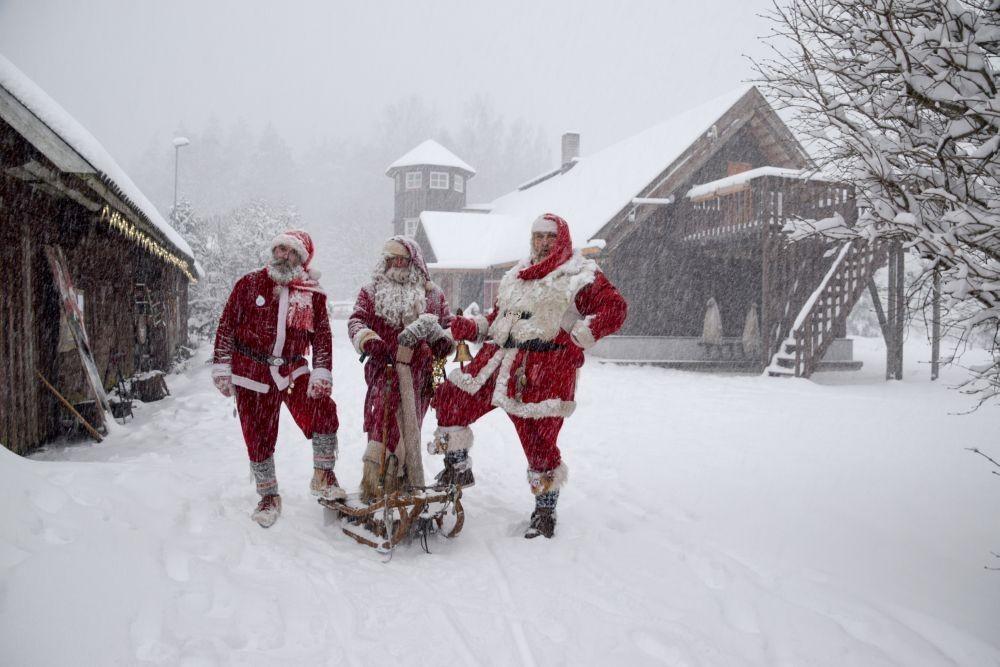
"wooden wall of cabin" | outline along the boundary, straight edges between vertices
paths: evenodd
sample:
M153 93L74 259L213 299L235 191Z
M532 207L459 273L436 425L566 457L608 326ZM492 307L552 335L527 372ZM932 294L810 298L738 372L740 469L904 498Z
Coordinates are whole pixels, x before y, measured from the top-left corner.
M724 245L702 246L691 243L681 243L671 235L671 216L665 211L643 223L614 252L600 260L601 266L629 303L629 315L619 334L626 335L670 336L701 336L708 297L715 297L722 315L724 336L741 336L745 319L752 303L760 307L761 282L759 252L749 249L746 242L732 248Z
M790 164L771 164L774 160L763 147L757 136L751 129L749 125L745 125L712 157L699 169L692 176L686 184L677 190L678 196L682 196L692 186L717 180L728 176L729 165L738 163L749 164L751 169L765 166L790 167L795 166Z

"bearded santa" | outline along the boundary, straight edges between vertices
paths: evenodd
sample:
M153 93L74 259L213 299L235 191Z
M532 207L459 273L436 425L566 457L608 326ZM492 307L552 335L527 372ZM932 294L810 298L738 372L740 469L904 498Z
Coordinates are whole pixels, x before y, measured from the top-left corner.
M439 389L435 401L439 426L429 449L445 455L445 466L438 478L441 483L459 483L472 477L468 451L474 442L470 424L498 406L510 416L528 462L527 479L536 504L524 537L553 536L556 518L555 510L560 491L569 474L556 441L563 422L576 408L574 397L585 350L621 327L628 311L625 301L593 261L573 250L569 227L564 219L549 212L535 220L531 229L531 254L506 273L499 284L497 301L489 315L473 318L455 317L450 327L454 340L472 340L484 344L467 368L454 370Z
M360 290L347 328L355 349L365 358L365 379L368 386L364 415L364 430L368 437L360 495L365 501L407 486L424 486L424 476L419 443L420 426L434 392L432 372L434 359L446 357L454 348L454 342L446 330L452 319L443 291L431 280L419 245L408 236L394 236L386 242L370 282Z

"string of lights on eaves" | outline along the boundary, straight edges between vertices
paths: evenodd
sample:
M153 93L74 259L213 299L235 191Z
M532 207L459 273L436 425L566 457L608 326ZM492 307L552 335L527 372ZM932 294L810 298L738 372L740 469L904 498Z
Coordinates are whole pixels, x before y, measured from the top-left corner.
M176 255L135 225L127 218L106 204L102 210L100 218L102 222L106 222L110 227L162 261L174 266L184 274L193 285L199 282L189 269L188 262Z

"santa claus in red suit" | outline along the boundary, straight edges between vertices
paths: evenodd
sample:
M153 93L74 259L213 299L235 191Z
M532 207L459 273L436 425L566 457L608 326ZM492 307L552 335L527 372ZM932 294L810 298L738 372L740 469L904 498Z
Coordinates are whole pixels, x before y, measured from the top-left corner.
M514 424L528 462L528 483L537 503L524 537L553 536L556 518L555 509L561 487L569 477L556 440L564 419L573 413L578 370L584 364L584 350L621 327L628 311L625 301L593 261L574 251L567 223L555 214L544 214L532 224L531 257L516 264L501 280L494 309L485 317L455 318L450 325L454 340L470 340L485 343L468 367L453 371L434 398L439 426L429 450L445 454L445 468L438 477L443 484L472 478L468 451L474 440L469 425L497 406L507 412Z
M419 440L420 427L433 395L432 370L434 358L443 358L453 350L454 344L446 330L452 319L443 292L430 278L420 247L412 238L396 235L387 241L369 283L360 290L347 329L356 350L366 358L365 377L368 387L365 404L364 429L368 437L360 495L366 500L407 486L424 486L424 479Z
M276 236L271 243L272 258L266 267L243 276L234 287L220 319L215 340L213 380L224 397L234 395L260 501L252 517L263 527L270 527L280 514L281 506L273 458L281 404L285 403L305 437L312 439L314 464L311 494L332 500L347 497L334 475L337 452L338 411L331 397L332 341L325 294L318 282L319 273L310 268L315 251L310 235L300 230L290 230ZM312 350L312 371L305 357Z

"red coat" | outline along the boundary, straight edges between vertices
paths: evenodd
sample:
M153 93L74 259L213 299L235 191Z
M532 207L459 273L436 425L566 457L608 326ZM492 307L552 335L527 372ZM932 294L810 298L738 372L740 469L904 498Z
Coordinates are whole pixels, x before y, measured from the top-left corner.
M486 342L466 369L455 369L448 379L468 394L475 394L485 386L493 386L490 402L514 416L525 418L567 417L574 411L577 370L584 364L584 351L601 338L619 330L628 312L626 302L593 261L576 254L539 279L523 280L517 275L531 265L523 260L502 278L495 307L486 317L454 319L451 330L455 338Z
M215 339L214 361L217 375L231 369L232 384L265 394L273 385L279 390L287 389L289 381L311 372L305 359L273 367L241 353L239 349L246 349L258 354L289 358L308 354L312 346L313 375L320 379L332 380L332 339L325 296L322 292L301 290L279 285L272 280L264 268L243 276L236 284L221 316ZM312 330L288 327L287 314L290 299L311 299L313 317Z
M399 382L393 375L390 389L390 371L384 358L368 358L364 371L368 388L365 401L364 428L370 440L385 444L390 451L395 451L399 435L396 413L399 405ZM360 289L352 315L348 322L348 331L356 350L361 355L365 342L376 336L385 342L391 359L395 359L398 345L397 337L404 328L395 326L376 314L373 293L374 286L370 284ZM433 358L448 355L454 344L448 335L429 346L424 340L414 349L410 367L412 373L417 417L421 420L428 408L433 392L431 380ZM427 282L425 313L436 315L445 331L450 326L452 319L444 294L433 282ZM389 417L387 422L382 422L385 414Z

